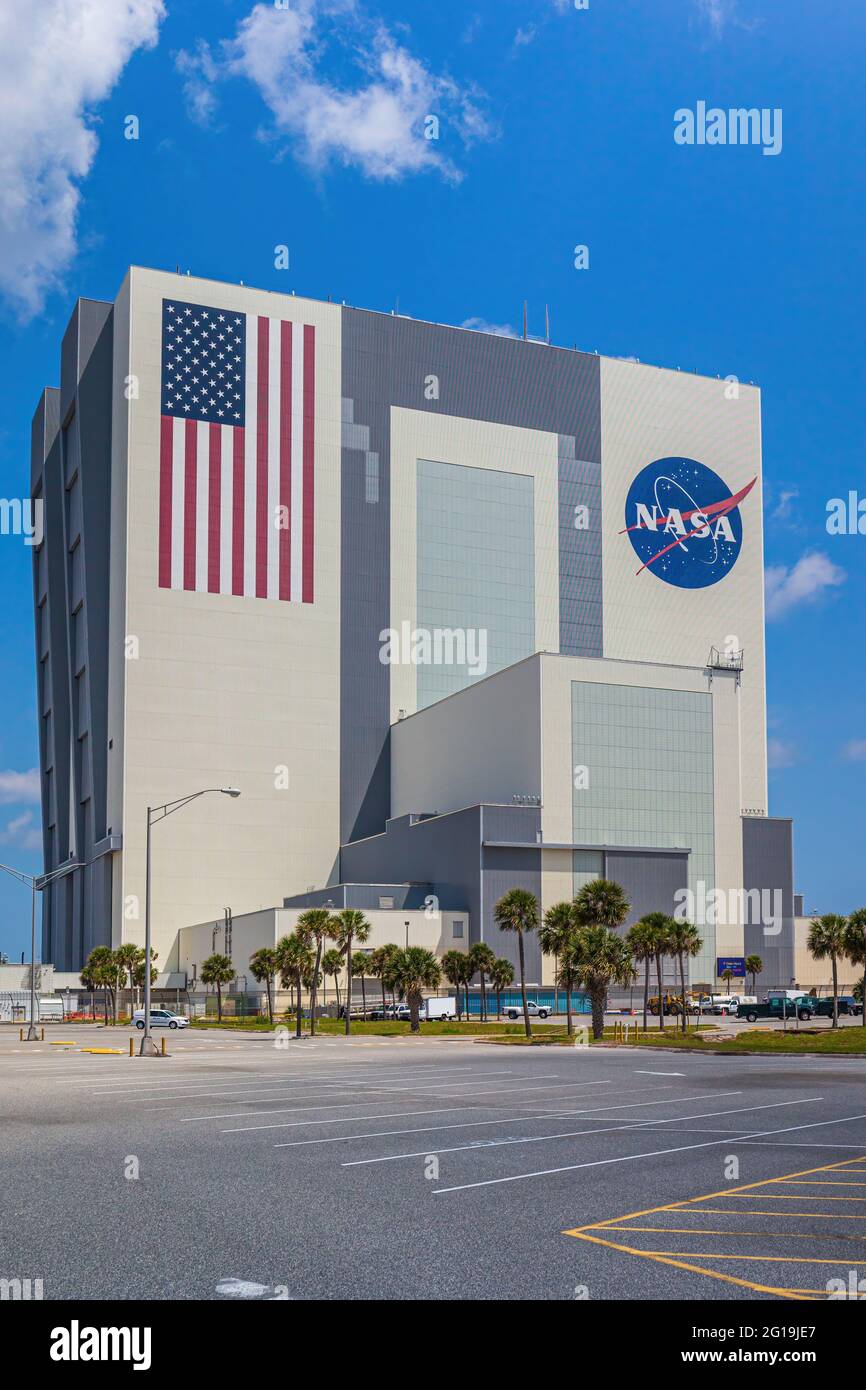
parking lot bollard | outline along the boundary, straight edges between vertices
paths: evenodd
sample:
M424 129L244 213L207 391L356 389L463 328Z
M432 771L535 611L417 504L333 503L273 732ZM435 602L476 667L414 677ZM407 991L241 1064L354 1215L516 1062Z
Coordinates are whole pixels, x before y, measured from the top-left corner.
M164 1035L161 1039L161 1055L164 1056L166 1055L166 1040Z
M129 1042L129 1056L132 1057L134 1056L134 1037L130 1035Z

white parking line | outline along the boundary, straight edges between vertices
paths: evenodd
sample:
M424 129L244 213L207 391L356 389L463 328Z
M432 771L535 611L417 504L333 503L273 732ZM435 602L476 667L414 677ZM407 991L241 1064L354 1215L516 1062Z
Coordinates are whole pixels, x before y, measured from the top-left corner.
M348 1116L319 1121L306 1120L262 1125L238 1127L221 1130L221 1134L250 1132L257 1130L270 1130L315 1125L320 1126L352 1122L361 1122L368 1119L373 1120L408 1117L414 1115L433 1115L463 1112L473 1107L458 1106L454 1107L426 1110L394 1112L370 1116ZM482 1110L490 1107L477 1107Z
M691 1120L777 1108L813 1102L810 1100L797 1100L739 1109L675 1117L668 1120L636 1121L620 1126L613 1127L614 1132L641 1130L648 1125L662 1125ZM340 1165L344 1167L363 1166L426 1156L427 1153L452 1153L475 1149L476 1145L471 1144L439 1149L432 1148L421 1151L348 1161ZM503 1140L484 1141L485 1147L500 1147L517 1144L538 1143L610 1132L610 1129L567 1132L548 1135L511 1138Z
M331 1104L300 1106L286 1106L275 1109L252 1112L261 1115L292 1113L305 1109L322 1109L345 1108L360 1102L356 1101ZM183 1117L180 1122L185 1123L243 1117L250 1111L236 1111L211 1115ZM526 1086L505 1088L479 1088L470 1092L470 1096L485 1095L499 1096L509 1094L516 1090L522 1093ZM430 1088L409 1086L388 1088L387 1095L405 1092L412 1094L423 1094ZM456 1092L456 1086L452 1090L436 1087L429 1098L448 1098ZM553 1086L532 1087L533 1091L556 1089L576 1089L558 1084ZM363 1097L364 1103L387 1103L385 1099L380 1102L376 1102L372 1097ZM154 1109L162 1111L163 1107L146 1107L144 1113L152 1113ZM265 1104L268 1102L257 1102L257 1104ZM494 1108L487 1106L483 1106L479 1108Z
M203 1077L197 1082L190 1080L166 1083L164 1087L144 1083L139 1087L132 1087L92 1089L88 1087L75 1088L96 1096L119 1095L129 1095L136 1099L150 1092L157 1096L189 1098L196 1093L207 1095L230 1094L239 1092L250 1093L248 1087L202 1089L207 1083ZM322 1089L337 1088L341 1085L371 1085L363 1073L332 1079L321 1077L304 1077L287 1075L279 1079L268 1079L262 1075L250 1074L247 1079L251 1082L262 1082L254 1090L262 1090L290 1086L309 1088L318 1086ZM392 1080L413 1080L413 1072L407 1073L398 1069L388 1075L373 1073L379 1083L386 1083ZM503 1079L515 1075L511 1070L492 1074L478 1073L478 1079ZM423 1082L440 1073L428 1071L417 1073L418 1081ZM462 1076L467 1069L462 1069L453 1075ZM450 1079L446 1075L444 1082L449 1085ZM468 1076L467 1084L476 1078ZM235 1080L243 1080L242 1075Z
M719 1139L673 1149L612 1158L531 1173L515 1175L447 1188L434 1189L433 1195L466 1190L470 1188L481 1187L551 1175L558 1173L605 1165L690 1151L694 1149L715 1146L731 1142L731 1135ZM749 1136L753 1139L770 1137L779 1134L798 1132L806 1129L848 1123L866 1119L866 1114L761 1132Z

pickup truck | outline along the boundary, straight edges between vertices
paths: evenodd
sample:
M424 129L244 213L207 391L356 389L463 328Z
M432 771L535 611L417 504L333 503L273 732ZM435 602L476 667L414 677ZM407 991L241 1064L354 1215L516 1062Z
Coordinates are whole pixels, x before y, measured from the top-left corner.
M762 1018L781 1019L796 1017L802 1021L809 1021L815 1016L816 999L803 995L795 999L787 999L783 997L772 997L762 1003L753 1003L741 1004L736 1015L752 1023Z
M540 1006L533 1001L528 1001L527 1006L527 1010L530 1017L537 1017L541 1019L546 1019L550 1013L550 1009L544 1006ZM522 1005L508 1005L503 1011L506 1017L511 1020L517 1020L523 1013Z

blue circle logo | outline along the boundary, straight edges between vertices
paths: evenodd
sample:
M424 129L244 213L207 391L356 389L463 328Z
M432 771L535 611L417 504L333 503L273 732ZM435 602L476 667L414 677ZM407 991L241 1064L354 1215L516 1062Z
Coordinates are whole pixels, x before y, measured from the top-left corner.
M740 505L756 483L756 478L734 495L718 474L701 462L684 457L666 457L648 464L635 478L627 494L624 529L641 564L637 574L648 569L662 581L680 588L699 589L718 583L734 567L742 546L743 528Z

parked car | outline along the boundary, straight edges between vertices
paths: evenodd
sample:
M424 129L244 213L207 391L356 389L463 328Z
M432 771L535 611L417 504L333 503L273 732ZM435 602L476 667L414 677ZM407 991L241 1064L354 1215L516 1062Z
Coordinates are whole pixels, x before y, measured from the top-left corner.
M411 1012L407 1003L400 1003L395 1005L386 1005L384 1012L381 1004L369 1010L367 1015L370 1019L380 1021L384 1019L391 1020L395 1019L405 1021L411 1019ZM353 1009L353 1018L355 1013Z
M838 997L838 1016L849 1015L862 1015L862 1006L853 996L847 995ZM832 997L816 999L815 1017L833 1017L833 1001Z
M759 1004L753 1003L741 1005L737 1015L751 1023L755 1022L760 1018L782 1019L795 1017L803 1021L810 1021L815 1015L816 999L803 995L789 1000L783 995L776 995Z
M527 1011L531 1017L537 1017L541 1019L546 1019L549 1015L551 1011L548 1007L539 1005L533 1001L528 1001L527 1006ZM508 1005L503 1011L504 1015L511 1020L516 1020L523 1015L523 1009L522 1005Z
M189 1027L189 1021L186 1017L174 1014L166 1009L151 1009L150 1016L150 1027L167 1027L171 1029L185 1028ZM132 1021L139 1030L144 1030L145 1024L145 1013L143 1009L133 1013Z

